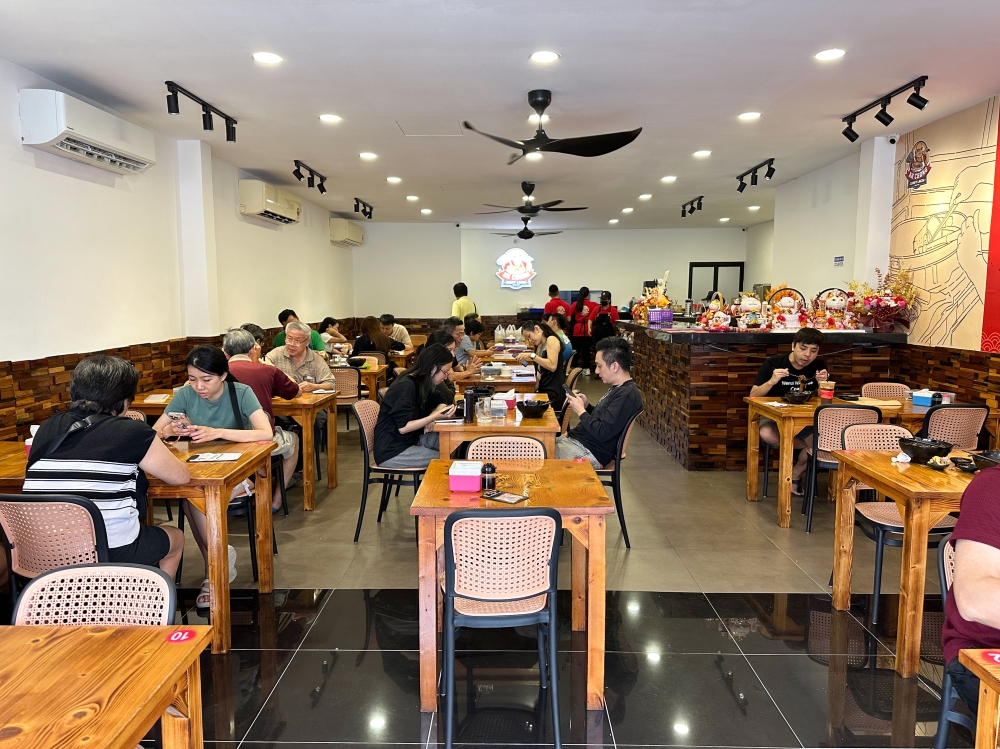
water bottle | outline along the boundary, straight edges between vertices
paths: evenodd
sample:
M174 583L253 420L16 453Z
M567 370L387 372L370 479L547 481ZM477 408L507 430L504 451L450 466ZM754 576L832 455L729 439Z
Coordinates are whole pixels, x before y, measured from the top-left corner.
M475 394L472 390L467 388L464 393L464 410L463 419L465 424L471 424L475 417L474 413L476 404L476 398Z

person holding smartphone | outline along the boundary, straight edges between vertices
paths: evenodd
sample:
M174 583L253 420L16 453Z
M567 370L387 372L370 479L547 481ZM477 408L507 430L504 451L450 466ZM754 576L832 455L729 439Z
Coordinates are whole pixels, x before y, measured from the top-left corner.
M546 394L553 409L558 412L564 407L566 395L564 391L566 375L562 341L548 325L532 320L524 323L521 329L526 341L536 348L534 353L522 353L517 356L518 363L526 366L534 363L538 378L537 392Z

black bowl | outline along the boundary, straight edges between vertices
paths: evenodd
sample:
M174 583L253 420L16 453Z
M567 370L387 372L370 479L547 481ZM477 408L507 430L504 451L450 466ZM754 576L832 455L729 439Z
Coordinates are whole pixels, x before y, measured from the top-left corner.
M926 465L931 458L937 456L946 458L953 448L952 444L939 440L920 438L899 438L900 449L911 458L911 462Z
M991 450L982 452L977 454L973 454L973 460L977 468L982 470L1000 465L1000 450Z
M955 457L951 459L952 464L959 470L968 473L975 473L977 469L972 459L968 458Z
M801 391L793 389L786 392L783 396L783 400L789 403L798 405L805 403L811 399L815 395L815 391Z
M347 364L352 367L357 368L361 368L365 364L367 360L362 357L349 357L347 360Z
M477 398L486 397L491 397L496 391L496 387L491 386L476 385L478 386L473 386L467 389L472 391Z
M540 418L549 407L550 403L547 401L537 401L529 400L527 401L517 401L516 406L524 418Z

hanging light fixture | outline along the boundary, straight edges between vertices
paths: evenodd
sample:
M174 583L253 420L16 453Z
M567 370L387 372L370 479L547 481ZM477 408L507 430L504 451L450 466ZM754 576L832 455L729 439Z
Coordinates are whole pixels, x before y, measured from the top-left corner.
M169 115L176 115L180 114L179 101L179 93L202 106L202 117L203 131L214 131L214 123L213 114L220 116L224 120L226 128L226 141L232 143L236 142L236 130L237 120L223 112L214 106L172 81L165 81L168 90L167 101L167 110Z
M858 116L873 109L880 110L873 116L882 124L887 127L893 122L894 118L888 113L887 108L893 98L904 93L910 89L914 90L907 99L907 103L922 111L929 101L920 94L921 89L926 86L929 76L922 76L884 95L842 118L842 121L847 124L842 133L851 143L859 139L859 134L852 128Z
M748 187L745 178L750 175L750 185L754 186L758 186L758 174L759 170L766 167L765 179L769 180L775 175L775 170L773 166L774 158L770 158L738 175L737 178L739 182L737 189L740 194Z

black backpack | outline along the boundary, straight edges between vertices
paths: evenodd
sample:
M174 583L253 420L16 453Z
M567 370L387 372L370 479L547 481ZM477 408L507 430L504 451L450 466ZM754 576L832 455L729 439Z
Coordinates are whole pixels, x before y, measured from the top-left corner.
M608 313L601 313L596 316L592 333L593 339L595 343L604 338L616 336L616 331Z

